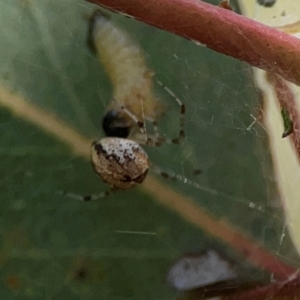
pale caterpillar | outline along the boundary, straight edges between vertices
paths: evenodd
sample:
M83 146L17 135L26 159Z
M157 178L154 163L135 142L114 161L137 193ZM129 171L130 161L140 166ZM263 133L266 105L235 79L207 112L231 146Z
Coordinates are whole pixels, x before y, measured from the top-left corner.
M149 69L147 65L144 53L138 44L122 29L118 27L105 15L100 11L96 11L92 16L90 20L88 42L90 47L97 55L102 66L110 79L113 86L113 94L112 99L108 107L108 112L112 111L120 116L114 125L117 127L128 127L129 132L135 124L131 115L135 116L138 121L142 123L146 120L151 122L155 122L162 117L165 107L155 94L153 87L153 78L154 72ZM123 107L129 114L124 112ZM121 137L127 137L125 134Z

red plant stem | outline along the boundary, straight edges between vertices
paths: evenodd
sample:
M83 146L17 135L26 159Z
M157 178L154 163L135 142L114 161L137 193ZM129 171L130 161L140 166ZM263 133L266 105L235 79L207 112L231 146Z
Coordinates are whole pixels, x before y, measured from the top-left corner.
M237 14L229 10L197 0L86 0L88 1L118 12L124 13L134 17L139 20L188 39L195 40L216 51L233 57L270 72L275 72L291 82L300 85L300 40L294 37L272 28Z
M300 299L300 278L298 275L297 277L282 283L279 282L262 287L258 287L254 289L242 292L239 292L235 294L221 297L218 299L223 300L267 300L265 299L274 300L285 300Z

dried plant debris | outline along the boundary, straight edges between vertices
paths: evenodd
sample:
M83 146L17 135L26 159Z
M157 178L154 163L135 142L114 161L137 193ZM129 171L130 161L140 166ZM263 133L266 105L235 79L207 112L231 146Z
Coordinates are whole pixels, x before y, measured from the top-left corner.
M234 265L227 261L221 258L217 252L213 250L207 250L205 253L197 255L187 255L178 260L170 269L168 275L168 281L169 285L180 291L185 291L190 290L219 282L226 281L237 277L238 273Z
M266 7L272 7L274 4L275 6L276 0L257 0L257 2L258 4L263 6Z

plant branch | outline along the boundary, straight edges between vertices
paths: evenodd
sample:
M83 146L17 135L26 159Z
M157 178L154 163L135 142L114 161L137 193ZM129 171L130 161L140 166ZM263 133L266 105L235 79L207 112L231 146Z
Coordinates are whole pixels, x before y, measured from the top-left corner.
M269 72L278 74L284 78L296 84L300 85L300 40L285 33L252 20L226 9L197 0L86 0L114 11L124 13L134 17L138 20L159 28L173 33L188 39L196 41L213 50L246 62L253 66L257 67Z
M218 299L223 300L248 300L252 299L259 300L264 300L268 299L273 300L286 300L290 299L290 300L294 299L295 300L300 299L300 278L298 274L295 274L292 278L285 281L286 282L281 282L273 283L269 285L263 287L259 287L249 290L237 293L232 295L221 297Z

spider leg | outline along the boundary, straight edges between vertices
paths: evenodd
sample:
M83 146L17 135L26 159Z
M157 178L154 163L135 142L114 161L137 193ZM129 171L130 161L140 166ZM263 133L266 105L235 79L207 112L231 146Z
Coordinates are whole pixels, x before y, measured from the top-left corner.
M151 169L154 173L163 177L166 179L176 181L180 181L193 186L197 186L197 183L196 183L185 177L181 175L177 174L173 171L166 171L164 170L160 167L156 165L151 165ZM203 171L200 169L194 169L193 171L193 175L196 176L201 175Z
M185 134L184 126L185 124L185 111L186 111L184 103L183 103L177 95L160 81L156 80L157 84L161 86L167 93L173 97L179 106L180 108L180 113L179 128L179 132L178 137L170 140L165 140L166 143L175 144L180 144L184 140Z
M64 191L58 191L57 193L62 196L85 202L97 200L101 198L103 198L111 194L114 191L111 189L106 191L105 191L101 193L95 194L86 195L86 196L81 195L73 193L71 193Z
M141 133L141 135L136 135L136 136L135 140L139 143L141 144L145 144L151 146L159 146L166 140L161 136L160 136L157 124L157 122L152 119L147 119L148 121L152 123L154 132L154 134L148 134L146 130L145 123L141 121L133 114L127 109L123 106L121 108L137 125Z
M151 166L152 171L158 175L159 175L165 178L166 179L172 180L174 181L178 180L178 175L173 172L172 173L164 171L163 169L158 166L154 165Z
M179 129L179 133L177 138L171 139L167 139L160 135L158 128L157 122L156 120L147 118L148 121L152 123L153 127L154 134L147 134L145 123L141 121L131 112L127 108L123 106L121 108L136 124L140 131L143 136L144 137L137 135L136 139L139 143L144 144L151 146L160 146L164 143L171 144L180 144L184 140L185 134L184 126L185 124L185 106L178 96L177 96L166 86L162 82L158 81L156 82L170 95L175 99L180 108Z
M139 120L138 119L137 117L126 108L123 106L121 106L121 109L136 123L141 132L142 133L146 135L146 132L145 123Z
M146 145L159 147L160 146L167 141L164 137L160 135L158 128L158 126L157 122L151 119L149 121L152 123L154 134L147 135L147 138L145 143Z

